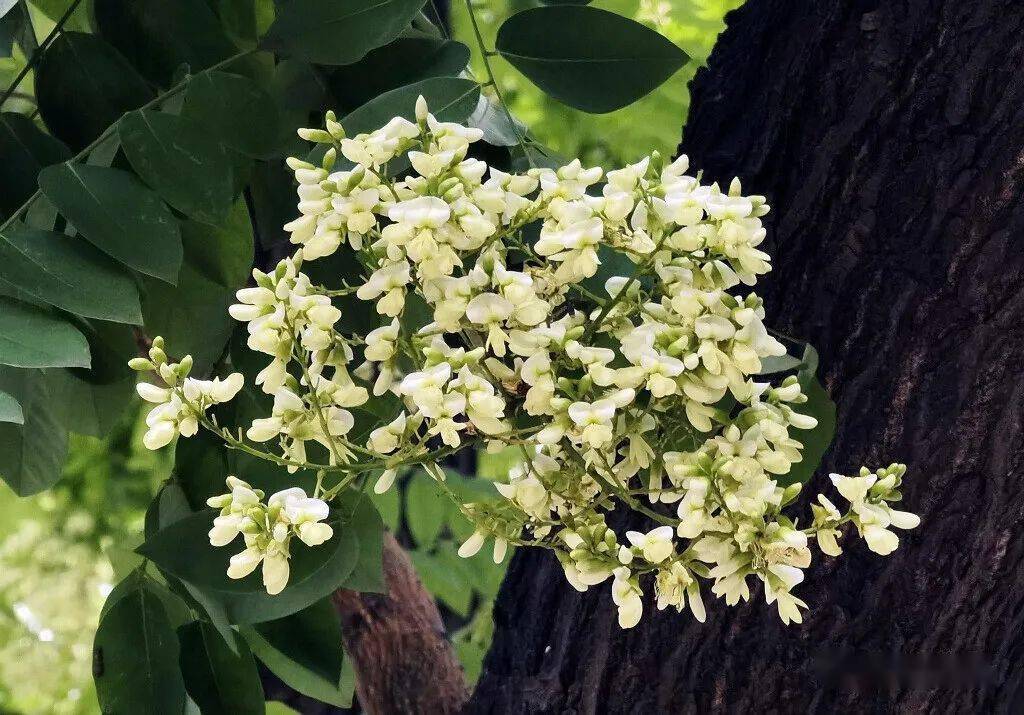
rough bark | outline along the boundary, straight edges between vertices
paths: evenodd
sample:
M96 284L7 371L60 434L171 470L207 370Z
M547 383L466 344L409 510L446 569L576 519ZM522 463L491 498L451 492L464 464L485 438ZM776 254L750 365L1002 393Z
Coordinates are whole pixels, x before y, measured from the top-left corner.
M732 609L711 601L707 623L655 611L648 596L644 620L631 631L619 631L606 585L579 595L566 585L555 560L541 551L519 550L495 609L497 635L469 711L477 713L851 712L1018 712L1024 700L1024 539L1020 531L1024 500L1024 210L1021 198L1024 161L1024 4L1014 0L752 0L732 15L707 68L697 75L682 150L712 178L743 177L746 191L766 194L774 209L767 223L776 269L760 288L773 325L818 346L826 385L839 406L839 432L820 474L897 460L909 463L904 504L923 516L923 527L903 537L898 552L885 559L850 541L843 557L818 559L798 593L812 606L802 625L785 628L757 590L751 603ZM806 491L827 490L827 480L819 475Z
M386 594L377 594L340 590L333 595L333 601L340 616L346 655L352 659L356 677L356 694L363 711L372 715L408 714L441 715L457 712L469 696L462 669L445 633L437 606L418 578L411 561L391 534L385 533L383 563Z

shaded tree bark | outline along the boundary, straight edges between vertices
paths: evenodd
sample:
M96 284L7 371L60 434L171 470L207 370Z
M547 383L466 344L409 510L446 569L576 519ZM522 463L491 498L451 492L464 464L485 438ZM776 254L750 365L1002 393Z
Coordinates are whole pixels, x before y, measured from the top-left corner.
M851 540L840 559L818 558L798 592L811 606L803 625L784 627L756 589L751 603L735 608L708 601L708 623L655 610L649 592L643 621L631 631L619 631L607 585L579 595L566 584L556 561L541 550L518 550L495 609L496 635L470 713L853 712L1008 712L1024 705L1024 566L1024 483L1024 136L1024 4L1013 0L751 0L730 18L709 65L694 80L692 110L681 147L696 168L721 181L741 175L747 192L765 193L774 209L766 220L776 269L758 289L766 299L770 323L819 347L826 386L839 406L839 434L819 474L898 460L909 463L904 504L924 518L890 558L878 557ZM805 491L827 490L827 479L819 475Z
M356 677L356 694L362 710L373 715L441 715L458 712L469 696L462 669L451 645L445 638L445 631L436 603L421 583L409 558L389 531L384 534L383 567L386 589L384 594L362 593L343 589L335 592L332 598L340 617L346 654L352 659Z

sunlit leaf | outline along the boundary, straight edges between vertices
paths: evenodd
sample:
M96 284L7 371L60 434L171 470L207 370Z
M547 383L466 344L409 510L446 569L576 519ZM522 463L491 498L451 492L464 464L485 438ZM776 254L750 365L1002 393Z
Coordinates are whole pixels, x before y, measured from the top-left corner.
M580 5L561 5L529 9L509 17L498 31L495 48L498 52L539 87L554 98L583 111L601 113L621 108L641 98L665 81L687 61L687 54L663 36L641 24L611 12Z

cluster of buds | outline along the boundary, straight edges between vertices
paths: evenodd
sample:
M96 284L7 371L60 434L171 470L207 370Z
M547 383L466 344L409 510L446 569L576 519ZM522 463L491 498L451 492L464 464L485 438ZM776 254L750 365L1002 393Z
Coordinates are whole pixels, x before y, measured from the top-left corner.
M129 367L139 372L149 372L164 383L164 387L148 382L137 383L137 393L146 401L156 405L148 414L146 420L148 428L143 440L146 447L152 450L160 449L168 444L179 434L185 437L195 435L206 410L213 405L230 401L243 387L243 376L239 373L232 373L224 379L201 380L189 377L193 362L192 357L187 355L178 363L170 362L164 350L164 340L158 335L153 341L148 358L135 358L129 361Z

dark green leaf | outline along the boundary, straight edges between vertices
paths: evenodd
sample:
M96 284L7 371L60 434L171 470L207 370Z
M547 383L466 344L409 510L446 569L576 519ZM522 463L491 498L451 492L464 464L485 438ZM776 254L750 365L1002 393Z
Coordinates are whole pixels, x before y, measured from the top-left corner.
M194 219L215 224L223 220L232 203L232 186L231 165L223 146L196 123L186 118L161 112L139 110L128 114L118 124L119 135L125 153L138 175L173 207Z
M212 496L226 492L225 479L229 473L226 450L223 443L219 438L205 430L201 430L198 434L191 438L178 441L175 447L174 476L181 486L193 511L206 508L206 500Z
M267 30L274 20L274 5L273 0L216 0L215 5L226 33L238 46L247 49L255 48L257 41Z
M158 597L140 584L121 595L100 621L94 645L94 675L98 699L103 712L113 714L136 713L180 715L185 703L185 691L178 665L179 644L166 612Z
M446 77L434 77L389 91L381 95L347 115L342 121L345 130L351 136L372 131L384 125L394 117L403 117L411 121L415 121L415 104L419 95L424 96L432 113L439 121L463 122L476 108L480 94L479 84L470 80Z
M177 69L185 64L194 72L198 72L231 55L234 51L215 14L203 0L92 0L99 34L121 52L143 76L158 84L169 85Z
M470 56L470 49L462 43L421 34L406 33L389 44L372 51L357 63L335 68L327 74L327 80L332 93L343 106L352 107L362 105L382 93L426 78L443 76L456 77L467 67Z
M160 281L145 280L142 309L147 331L154 335L161 335L181 355L192 354L194 362L193 374L205 376L223 352L233 328L227 309L234 301L234 291L213 282L197 271L189 261L182 265L177 286L170 286Z
M152 98L153 94L146 82L115 49L96 36L74 32L67 32L59 35L46 50L37 68L35 87L41 115L52 133L75 150L82 149L125 113L144 104Z
M683 66L689 57L663 36L639 23L608 11L577 5L562 5L529 9L511 16L499 28L495 45L500 54L550 96L578 109L593 113L609 112L631 104L657 87Z
M449 504L448 498L429 475L422 471L416 471L407 485L405 493L406 506L405 513L406 522L418 546L422 549L430 549L435 544L444 524Z
M68 369L47 371L47 378L52 394L61 395L55 406L58 415L67 429L76 433L99 437L106 436L116 426L135 393L136 374L127 366L127 361L138 354L133 331L129 326L93 321L80 327L89 343L92 360L90 369Z
M24 415L21 406L15 398L5 392L0 391L0 422L20 425L24 425Z
M341 678L343 659L341 624L331 598L325 598L300 611L285 618L258 624L253 627L267 644L302 668L329 683L338 683Z
M67 432L55 409L55 403L60 397L52 392L43 372L2 368L0 372L0 389L20 403L24 416L24 424L0 422L0 477L20 496L32 495L49 488L58 481L67 453Z
M234 580L227 577L226 572L230 557L243 548L240 542L232 547L212 547L207 535L217 512L207 509L179 521L162 530L140 547L138 551L168 572L196 586L213 599L223 604L230 621L234 623L253 623L281 618L297 611L326 596L345 583L359 556L359 542L353 526L338 520L331 522L336 532L331 540L318 547L308 547L297 540L293 541L291 551L291 573L287 587L280 594L272 596L265 593L259 569L244 579Z
M246 285L251 274L254 252L254 241L253 228L245 201L240 198L230 209L226 217L215 224L195 222L185 222L182 226L182 235L187 263L195 268L197 272L226 288L234 290Z
M343 583L346 588L357 591L382 593L385 589L382 567L383 537L383 523L371 500L365 494L349 493L341 496L337 501L337 509L344 515L352 533L356 536L359 546L357 562Z
M81 238L16 225L0 232L0 278L37 299L81 316L124 323L141 324L142 318L137 288L130 275L108 256Z
M280 138L279 111L272 97L250 78L223 72L207 72L192 78L186 90L182 115L199 123L206 132L223 144L247 155L258 157L266 155L274 150Z
M237 713L241 715L264 715L263 690L253 655L243 641L236 634L229 632L233 642L230 646L213 626L200 620L185 625L178 629L178 635L181 645L180 667L188 694L204 713Z
M0 365L31 368L46 367L88 367L90 363L89 349L85 337L69 323L39 307L0 296Z
M331 705L343 708L352 707L352 688L345 685L344 678L329 679L305 665L305 654L295 649L296 643L292 642L272 644L254 628L244 627L239 630L254 654L266 667L286 684L300 693ZM338 642L342 641L338 635Z
M85 238L109 255L144 274L155 277L172 284L176 282L182 258L182 246L178 223L160 199L128 172L104 167L64 163L44 169L39 176L40 186L44 193Z
M804 445L801 461L793 465L790 473L776 477L780 485L787 486L794 483L805 483L809 480L820 465L824 455L834 438L836 427L836 407L819 381L814 377L803 389L808 398L807 402L801 405L793 405L797 412L815 417L818 421L818 425L810 430L793 432L792 436Z
M417 14L423 5L422 0L348 0L342 3L331 0L292 0L278 8L278 16L268 33L269 43L289 54L318 64L333 65L345 65L358 61L369 51L386 44L399 35Z
M2 113L0 117L0 186L3 190L0 194L0 220L6 219L28 199L37 189L36 176L43 167L70 159L70 153L63 143L40 130L28 117L13 113Z

